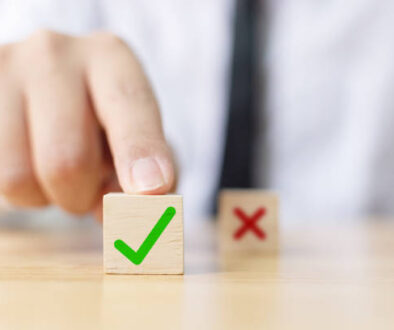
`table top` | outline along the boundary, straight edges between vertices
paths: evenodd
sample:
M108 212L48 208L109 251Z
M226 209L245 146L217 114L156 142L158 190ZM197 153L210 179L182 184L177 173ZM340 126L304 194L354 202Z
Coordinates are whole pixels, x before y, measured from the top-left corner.
M394 221L373 219L342 223L320 224L305 224L281 230L280 252L276 255L226 256L218 254L216 226L213 221L200 221L185 231L185 276L141 275L104 275L102 269L102 228L96 224L67 226L31 227L15 226L9 223L0 226L0 329L193 329L392 329L394 324Z

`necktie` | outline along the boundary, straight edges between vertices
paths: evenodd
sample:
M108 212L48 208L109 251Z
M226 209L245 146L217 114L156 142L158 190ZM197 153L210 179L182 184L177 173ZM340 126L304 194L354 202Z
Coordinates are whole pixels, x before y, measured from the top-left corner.
M233 49L233 53L229 107L225 147L220 180L219 188L247 188L253 186L252 170L254 143L256 128L257 109L256 108L257 94L261 88L258 85L258 57L259 53L258 48L259 44L258 39L258 24L260 13L259 0L237 0Z

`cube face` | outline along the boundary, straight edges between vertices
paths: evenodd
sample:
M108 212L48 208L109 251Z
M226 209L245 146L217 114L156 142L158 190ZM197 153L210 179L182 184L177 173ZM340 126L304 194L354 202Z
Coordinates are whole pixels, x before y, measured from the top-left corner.
M183 235L183 212L182 197L178 195L151 196L131 195L120 193L111 193L104 196L103 227L104 268L106 273L127 274L183 274L184 266L183 256L184 252ZM174 207L175 213L159 236L141 262L136 264L131 261L115 247L115 242L121 240L137 253L141 252L140 248L143 243L169 207Z
M225 189L220 193L219 206L219 230L220 240L219 244L221 252L276 252L278 248L278 198L275 193L262 190Z

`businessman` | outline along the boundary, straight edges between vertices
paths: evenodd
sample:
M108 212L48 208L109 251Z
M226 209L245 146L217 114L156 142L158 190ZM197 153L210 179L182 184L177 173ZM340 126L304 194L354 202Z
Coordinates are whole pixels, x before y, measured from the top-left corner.
M206 214L212 209L217 191L223 187L263 187L277 190L282 198L284 219L317 219L393 213L394 161L394 92L394 41L392 37L394 5L391 1L312 2L233 0L148 1L94 0L80 1L0 0L0 194L4 203L16 207L41 207L52 204L72 213L79 214L100 210L102 193L119 190L141 194L164 194L176 188L185 196L185 213L196 215Z

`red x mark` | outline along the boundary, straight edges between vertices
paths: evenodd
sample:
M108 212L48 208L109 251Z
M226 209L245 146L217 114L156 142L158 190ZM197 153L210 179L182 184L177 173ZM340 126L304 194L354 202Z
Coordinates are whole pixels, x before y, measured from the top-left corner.
M260 229L260 228L256 226L257 221L266 213L266 209L265 208L261 208L257 209L255 213L250 217L247 216L241 209L237 207L233 211L236 216L243 222L243 226L238 229L234 234L234 239L238 240L249 230L253 231L256 236L261 240L265 239L267 237L266 236L265 232Z

